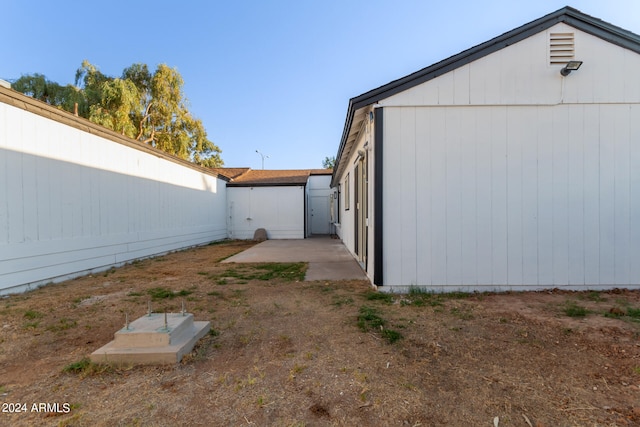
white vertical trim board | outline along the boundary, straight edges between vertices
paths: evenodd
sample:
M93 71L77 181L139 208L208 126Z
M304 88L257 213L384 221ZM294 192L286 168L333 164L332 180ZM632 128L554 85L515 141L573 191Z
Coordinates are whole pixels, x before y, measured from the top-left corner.
M416 228L420 219L416 208L417 196L416 198L417 189L420 184L417 179L416 136L416 110L411 108L401 114L399 149L400 171L400 180L401 190L396 192L401 198L398 206L402 206L401 217L399 222L402 246L401 253L417 253L417 237ZM400 258L402 281L408 283L417 283L417 257L404 257Z
M432 116L424 109L418 109L416 113L416 138L422 143L416 144L415 157L417 183L416 188L416 215L420 215L419 220L422 225L416 229L416 256L417 260L416 271L417 278L428 278L426 285L431 286L433 277L433 250L432 243L433 239L432 220L433 211L432 206L433 185L431 173L434 159L431 155L431 145L430 132Z
M383 170L386 178L383 183L383 216L384 220L383 237L384 242L383 251L383 259L384 283L388 283L388 279L393 278L394 281L403 281L403 263L402 242L403 234L402 219L405 214L405 210L402 204L404 195L402 161L401 155L402 151L402 135L400 130L402 125L399 109L392 109L392 114L388 114L385 108L383 136L385 147L383 162ZM350 230L354 230L352 225Z

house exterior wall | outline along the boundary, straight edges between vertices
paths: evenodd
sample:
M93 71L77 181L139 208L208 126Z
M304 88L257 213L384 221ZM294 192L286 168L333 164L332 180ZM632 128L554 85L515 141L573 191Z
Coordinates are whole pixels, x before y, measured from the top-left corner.
M556 287L572 289L624 287L640 284L640 183L640 82L636 77L640 69L640 55L560 23L550 29L380 102L384 110L384 257L384 284L396 289L418 286L440 291L534 289ZM575 33L576 58L585 62L581 69L564 78L558 73L561 67L548 64L548 33L567 31Z
M385 108L384 207L384 285L422 286L441 291L456 290L500 290L560 287L575 289L629 286L640 283L640 159L640 105L571 104L552 106L422 107Z
M229 226L229 237L236 239L252 239L256 229L262 228L266 230L269 239L301 239L305 237L305 186L267 186L263 187L227 187Z
M227 234L225 217L226 193L225 182L207 173L113 141L5 103L0 102L0 293L19 292L45 283L59 281L92 271L104 270L132 260L225 238Z
M353 203L350 189L353 187L352 173L353 175L352 169L347 169L344 174L338 178L339 192L338 197L340 198L338 208L337 221L335 225L335 230L336 234L341 240L345 246L351 253L353 256L354 252L354 232L353 234L354 222L353 217L349 208L349 204Z
M339 221L336 225L336 233L350 253L357 259L355 236L355 168L358 152L363 152L367 157L367 174L369 181L367 197L369 206L368 212L367 251L368 255L366 264L362 266L370 280L373 280L374 227L375 213L373 207L375 200L374 188L373 184L374 180L375 159L373 155L375 144L374 134L375 130L375 124L373 120L367 119L350 157L341 159L348 164L344 171L336 181L340 186L339 199Z
M375 267L384 291L407 291L413 285L436 291L519 290L559 287L566 289L600 289L639 286L640 278L640 204L640 90L640 55L562 23L408 89L382 99L353 113L356 118L366 107L381 117L379 142L371 124L360 132L353 149L338 161L347 167L333 182L341 185L341 197L345 197L345 179L349 180L350 205L353 209L354 164L357 151L369 146L369 253L381 248L380 265L368 259L367 273L373 283ZM560 76L561 65L549 65L549 35L558 32L572 32L575 37L575 59L585 61L579 70L566 77ZM353 254L353 217L341 199L339 235ZM375 197L381 195L380 219L376 222ZM381 177L374 177L375 159L381 159ZM370 229L381 224L381 237Z

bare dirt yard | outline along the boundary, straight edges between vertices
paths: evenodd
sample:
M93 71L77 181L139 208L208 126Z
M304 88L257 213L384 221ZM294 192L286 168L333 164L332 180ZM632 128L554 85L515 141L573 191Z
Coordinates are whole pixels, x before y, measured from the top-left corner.
M22 294L0 298L0 426L428 426L640 426L640 291L582 292L549 291L521 293L436 295L417 291L403 296L375 293L366 282L303 282L305 264L222 264L218 261L252 245L248 242L227 242L161 256ZM124 326L126 313L132 320L146 314L149 300L155 312L180 312L182 301L197 320L210 320L213 328L179 364L164 366L105 366L88 363L89 354L113 339L113 334Z

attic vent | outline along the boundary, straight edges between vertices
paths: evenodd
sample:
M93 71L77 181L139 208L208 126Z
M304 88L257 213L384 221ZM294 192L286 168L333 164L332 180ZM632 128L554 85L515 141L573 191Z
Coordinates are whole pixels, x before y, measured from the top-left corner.
M550 44L549 55L550 65L566 65L569 61L573 60L575 55L574 33L550 33Z

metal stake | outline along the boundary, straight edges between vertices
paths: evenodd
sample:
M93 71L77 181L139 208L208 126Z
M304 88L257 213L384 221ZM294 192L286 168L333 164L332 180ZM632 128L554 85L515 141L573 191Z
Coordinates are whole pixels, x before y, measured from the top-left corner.
M150 317L152 313L151 304L151 300L148 300L148 306L147 315Z
M184 318L186 312L185 309L185 303L183 299L182 302L182 308L181 313Z

